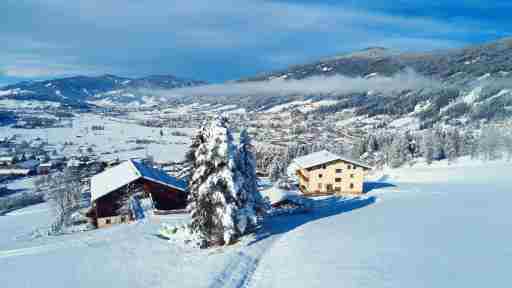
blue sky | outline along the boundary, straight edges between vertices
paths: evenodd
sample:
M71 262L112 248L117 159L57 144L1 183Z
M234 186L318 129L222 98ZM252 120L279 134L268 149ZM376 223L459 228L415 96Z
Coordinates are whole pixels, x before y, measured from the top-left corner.
M219 82L256 74L372 46L381 46L402 51L425 51L450 48L489 41L508 36L507 32L512 30L512 22L507 14L512 8L510 1L479 1L471 0L453 1L395 0L391 1L297 0L268 1L230 0L189 0L185 1L163 0L3 0L0 4L0 44L0 85L27 79L42 79L79 74L94 75L109 73L127 76L139 76L151 74L168 74L213 82Z

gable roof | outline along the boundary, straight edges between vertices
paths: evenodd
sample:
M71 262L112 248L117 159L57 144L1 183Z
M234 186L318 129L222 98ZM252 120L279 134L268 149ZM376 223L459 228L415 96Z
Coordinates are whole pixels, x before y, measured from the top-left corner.
M185 181L178 179L167 174L163 171L152 167L149 167L139 162L131 160L128 160L112 168L106 170L96 175L91 178L91 200L93 201L110 193L128 184L141 178L154 182L182 191L186 191L187 186Z
M342 161L346 162L362 167L369 169L372 169L372 167L360 162L339 156L330 152L326 150L316 152L300 157L293 160L296 164L302 168L309 168L320 165L335 161Z

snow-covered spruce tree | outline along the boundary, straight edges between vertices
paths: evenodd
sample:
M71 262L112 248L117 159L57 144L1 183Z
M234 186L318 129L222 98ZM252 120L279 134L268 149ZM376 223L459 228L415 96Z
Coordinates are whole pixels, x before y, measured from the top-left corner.
M275 182L280 179L283 173L283 166L282 159L278 158L280 157L275 157L271 163L270 166L270 179L274 182Z
M469 155L472 159L476 159L478 156L478 143L474 134L473 130L467 130L462 133L461 138L461 150L460 154L464 156Z
M189 207L192 217L191 230L199 235L202 240L201 247L217 245L230 244L236 241L238 237L246 232L247 224L251 222L254 214L243 195L243 180L236 163L237 151L228 124L227 117L218 117L207 127L203 129L204 142L199 145L194 154L195 159L192 176L189 180Z
M246 129L242 129L240 133L238 149L237 164L239 170L243 178L243 193L239 199L242 200L247 201L247 205L252 206L255 211L262 212L266 209L264 200L258 190L257 184L256 167L256 161L254 149L254 145L252 143L252 139L249 135Z
M390 163L390 167L395 168L399 167L408 161L410 157L409 156L409 142L407 138L407 135L403 134L402 134L394 138L391 146Z
M510 132L504 136L504 142L505 148L507 152L507 159L508 161L512 161L512 132L508 131Z
M205 138L206 131L205 133L206 126L204 125L197 130L197 131L192 138L192 140L188 150L185 156L185 164L181 172L178 177L186 179L187 181L191 178L196 159L195 154L200 145L206 141Z
M373 134L372 134L368 137L367 144L367 152L371 154L376 152L379 151L379 144L375 135Z
M423 135L421 148L422 146L422 153L426 163L430 165L433 161L434 148L433 146L434 138L433 134L431 130L427 130L427 132Z
M491 126L484 127L480 136L479 144L480 150L483 156L484 160L495 160L501 158L500 143L500 132L496 126L490 125Z
M434 132L434 138L433 144L434 150L434 154L433 156L434 160L442 160L446 158L445 147L445 136L444 132L437 128Z
M446 154L449 163L453 163L460 156L461 148L461 140L460 135L457 130L452 130L447 133L446 136L445 146Z
M352 159L359 160L361 156L367 152L367 148L369 148L365 144L364 140L358 140L353 144L351 149L350 156Z

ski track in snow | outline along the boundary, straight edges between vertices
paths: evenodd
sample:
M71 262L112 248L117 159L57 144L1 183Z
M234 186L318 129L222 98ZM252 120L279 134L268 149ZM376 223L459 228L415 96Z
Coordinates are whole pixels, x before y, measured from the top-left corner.
M71 248L92 247L98 246L98 245L105 241L93 241L73 240L68 241L62 241L57 243L23 248L7 250L0 251L0 259L5 258L17 257L22 256L33 255L46 253L61 249Z
M36 209L24 211L21 211L21 209L9 213L4 216L10 217L8 216L16 216L27 215L39 213L47 212L50 210L48 209Z
M248 244L245 250L237 252L236 255L231 257L220 273L216 276L208 287L213 288L229 287L230 288L249 288L258 286L261 281L267 277L264 276L270 272L259 266L260 261L264 258L266 254L275 249L280 250L289 249L287 237L289 231L284 232L275 230L271 227L279 226L279 222L288 219L302 223L290 230L295 232L302 233L305 224L309 221L315 219L315 212L320 214L327 213L332 210L337 212L333 213L336 214L346 212L356 209L362 208L377 201L375 197L359 197L342 200L332 197L328 197L314 202L314 210L308 214L282 215L271 218L269 222L264 224L264 227L257 236L255 240Z
M509 163L479 163L461 161L450 165L437 163L430 167L405 167L399 170L385 170L374 178L389 183L396 183L397 187L378 186L364 197L348 199L316 198L314 208L310 213L269 217L255 235L242 238L238 244L205 251L182 244L156 240L155 234L161 223L177 225L187 220L186 216L155 217L141 223L122 225L59 237L24 238L19 241L16 235L30 235L32 225L46 225L44 204L15 212L0 218L0 248L0 276L2 287L69 287L70 283L79 287L110 286L114 275L117 286L130 287L226 287L245 288L268 287L329 287L334 286L357 287L498 287L507 281L507 269L511 254L508 245L512 236L508 232L511 222L507 213L510 200ZM473 249L482 243L488 244L485 249ZM378 202L367 209L350 212ZM493 265L474 265L474 263L490 263ZM28 277L23 271L32 271Z
M223 287L238 288L248 288L261 259L264 255L277 240L283 236L274 235L269 238L248 245L251 246L258 246L246 251L240 251L236 253L236 255L231 257L227 264L219 274L214 279L208 288L219 288Z

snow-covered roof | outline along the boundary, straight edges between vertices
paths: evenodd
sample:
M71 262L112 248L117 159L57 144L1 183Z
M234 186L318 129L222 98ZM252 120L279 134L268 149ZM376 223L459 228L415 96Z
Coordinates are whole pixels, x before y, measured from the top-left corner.
M372 167L360 162L345 158L337 155L326 150L316 152L297 158L292 161L302 168L308 168L335 161L339 161L338 160L350 163L359 166L366 168L371 169Z
M128 160L116 166L96 175L91 178L91 197L93 201L132 182L142 178L173 188L183 191L186 191L187 186L184 181L171 176L167 174L163 171L158 169L146 166L139 162L132 160Z
M271 205L278 203L285 200L294 200L301 197L297 190L293 191L288 191L280 189L275 187L271 187L271 188L260 191L263 197L268 197L269 200Z
M30 173L30 169L23 169L19 168L5 169L0 168L0 175L27 175Z

